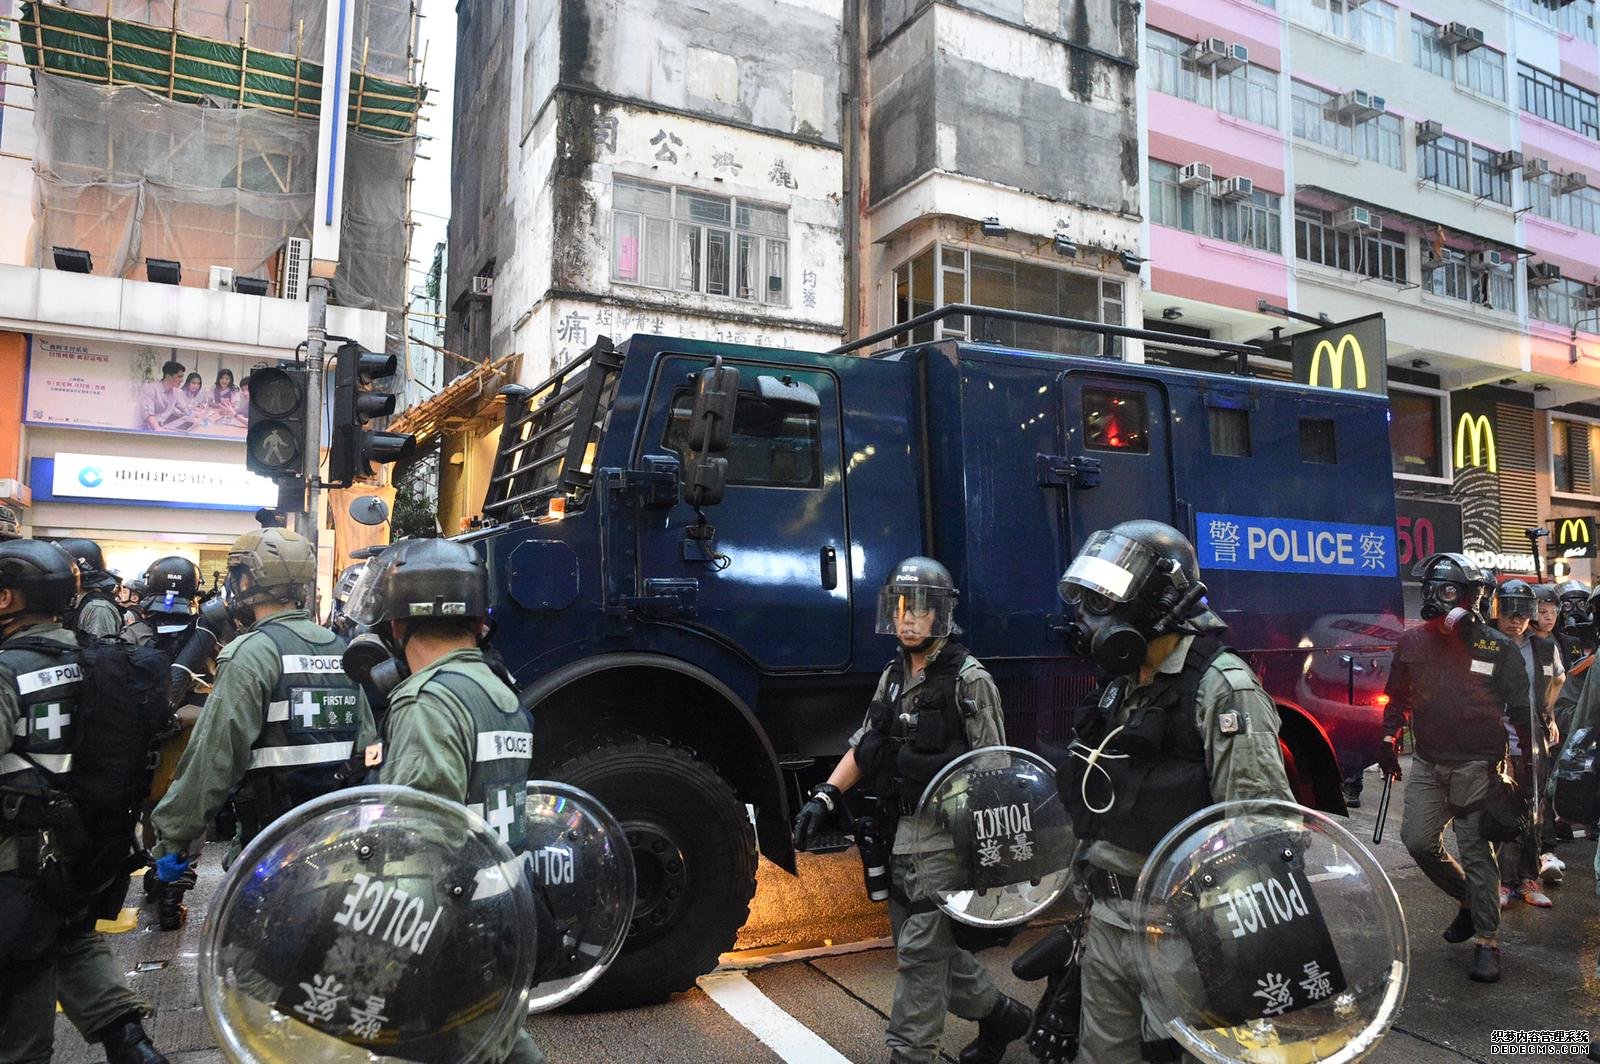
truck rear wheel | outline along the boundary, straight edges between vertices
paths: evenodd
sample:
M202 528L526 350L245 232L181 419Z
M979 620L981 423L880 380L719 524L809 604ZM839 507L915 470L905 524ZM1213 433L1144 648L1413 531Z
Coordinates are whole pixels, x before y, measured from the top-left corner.
M557 777L597 796L627 832L636 867L638 896L629 936L611 969L579 1002L590 1008L617 1008L656 1003L693 986L697 977L715 968L720 954L730 949L747 917L754 892L757 862L755 834L743 804L721 774L688 751L661 743L633 741L596 748L562 764Z

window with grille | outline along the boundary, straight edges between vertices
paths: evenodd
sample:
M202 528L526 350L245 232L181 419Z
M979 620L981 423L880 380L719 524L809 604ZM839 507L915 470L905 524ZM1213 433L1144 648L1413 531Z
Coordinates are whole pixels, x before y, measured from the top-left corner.
M1333 228L1331 211L1307 207L1297 207L1295 221L1295 254L1299 259L1399 284L1408 282L1408 266L1405 234L1387 229L1375 235L1340 231Z
M1194 42L1153 28L1147 28L1146 61L1152 89L1273 128L1278 128L1278 73L1255 64L1247 64L1230 72L1220 73L1213 67L1198 64L1186 57Z
M1597 436L1600 432L1600 425L1591 422L1552 417L1550 422L1552 477L1553 490L1557 492L1590 496L1598 494L1594 478L1593 456L1597 453Z
M1600 138L1600 98L1594 93L1529 65L1518 62L1519 100L1521 109L1592 138Z
M1402 146L1403 121L1396 115L1385 114L1358 123L1348 118L1333 118L1326 113L1334 94L1312 85L1296 81L1291 83L1291 130L1294 136L1336 151L1353 155L1397 169L1405 168Z

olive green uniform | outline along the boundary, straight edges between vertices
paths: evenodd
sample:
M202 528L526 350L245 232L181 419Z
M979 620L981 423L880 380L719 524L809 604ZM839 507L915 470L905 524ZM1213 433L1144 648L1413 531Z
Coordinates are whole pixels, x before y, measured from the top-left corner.
M124 625L123 611L112 602L98 594L91 594L82 601L79 607L76 619L77 630L89 636L106 638L117 637Z
M515 693L489 668L480 649L459 649L450 652L398 684L391 693L380 783L413 787L450 801L467 804L483 815L482 796L470 793L475 764L481 765L479 735L489 730L480 721L510 730L526 730L526 723ZM507 1043L491 1053L491 1058L510 1064L542 1064L545 1058L520 1023ZM492 700L492 706L469 706L457 693L480 691ZM521 833L518 829L515 841L521 843ZM449 683L452 678L469 683ZM512 841L501 831L502 841Z
M1278 744L1279 718L1277 709L1245 662L1226 651L1213 660L1201 678L1196 697L1195 714L1205 751L1205 766L1212 799L1217 802L1251 799L1293 800ZM1132 903L1126 899L1094 900L1082 964L1081 1059L1099 1064L1137 1064L1143 1060L1141 1043L1164 1041L1168 1036L1150 1015L1135 961L1143 937L1132 929ZM1138 877L1148 855L1131 851L1100 839L1089 844L1083 857L1089 865L1126 877ZM1131 686L1113 723L1119 725L1149 701L1156 688L1154 676L1150 682ZM1181 674L1195 636L1185 636L1157 668L1157 674ZM1064 795L1064 801L1079 801L1079 795Z
M59 999L66 1016L87 1037L131 1012L146 1013L146 1006L128 989L119 966L89 917L61 927L54 950L35 960L24 961L0 956L0 1064L43 1064L52 1058L56 1003ZM10 738L21 733L17 685L0 652L0 735ZM15 636L38 637L76 646L75 636L54 622L21 629ZM0 877L18 876L19 848L15 837L0 837Z
M176 778L150 817L159 838L153 854L187 853L251 767L256 745L267 725L274 692L284 672L279 649L262 627L269 624L282 625L294 636L337 656L343 652L344 639L310 620L305 609L283 611L258 621L218 653L216 680L178 766ZM353 749L361 750L377 737L367 700L357 691L357 731ZM229 863L242 842L230 852Z
M897 970L891 1014L885 1036L894 1062L920 1063L937 1059L947 1011L974 1022L989 1016L1003 996L983 966L971 953L955 945L951 918L939 910L909 913L897 900L891 900L890 911ZM976 658L968 655L959 670L956 687L968 744L973 749L1004 744L1004 720L999 693L990 674ZM891 880L896 892L912 903L927 897L916 874L912 853L916 852L914 817L906 816L897 825L890 864ZM913 673L906 661L907 684L895 700L897 712L911 709L914 695L926 680L926 673ZM934 837L924 841L923 850L953 849L953 839ZM886 701L891 670L884 670L872 702ZM858 746L867 729L865 723L850 740L851 748ZM942 644L929 657L930 664L942 648Z

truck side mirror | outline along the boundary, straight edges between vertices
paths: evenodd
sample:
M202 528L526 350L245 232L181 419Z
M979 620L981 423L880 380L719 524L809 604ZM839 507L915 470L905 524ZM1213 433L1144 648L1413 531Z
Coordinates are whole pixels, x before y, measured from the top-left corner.
M727 467L727 458L699 453L688 464L684 472L683 497L685 502L697 510L720 503L724 497Z
M738 369L722 365L720 359L696 375L696 390L690 418L688 441L695 454L718 454L728 450L731 444L734 413L738 398L740 374Z

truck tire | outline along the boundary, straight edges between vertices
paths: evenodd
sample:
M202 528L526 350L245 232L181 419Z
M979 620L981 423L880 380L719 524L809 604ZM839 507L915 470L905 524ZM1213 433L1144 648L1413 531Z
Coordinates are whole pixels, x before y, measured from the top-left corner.
M755 833L742 802L717 770L686 750L663 743L634 740L598 747L565 762L557 777L595 795L627 831L636 866L638 898L628 939L612 967L579 1001L579 1007L608 1009L653 1004L694 986L697 977L714 969L721 953L728 951L746 920L755 888L757 861Z

